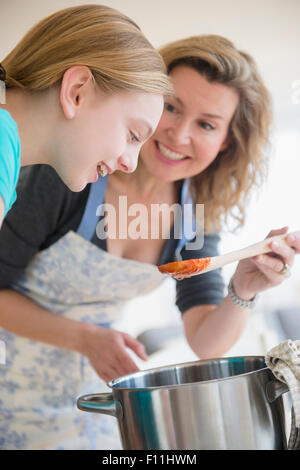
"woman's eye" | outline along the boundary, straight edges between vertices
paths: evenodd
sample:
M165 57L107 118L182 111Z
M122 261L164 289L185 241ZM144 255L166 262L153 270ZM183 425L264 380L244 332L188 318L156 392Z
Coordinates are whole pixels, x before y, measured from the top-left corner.
M165 110L169 111L170 112L174 112L176 111L175 107L171 104L167 102L164 103Z
M200 122L200 125L203 129L208 130L213 130L216 128L210 124L206 122Z

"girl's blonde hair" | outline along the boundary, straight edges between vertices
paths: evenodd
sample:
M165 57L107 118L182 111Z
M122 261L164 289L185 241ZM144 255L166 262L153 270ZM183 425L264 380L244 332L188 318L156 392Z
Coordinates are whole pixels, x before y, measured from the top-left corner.
M239 96L239 103L230 125L228 139L229 144L225 150L220 152L212 163L201 173L191 178L191 189L195 202L205 204L205 232L221 230L223 224L228 222L230 214L237 223L236 227L242 226L245 221L245 209L251 189L260 185L266 173L266 161L264 150L268 142L271 117L271 103L270 96L260 76L255 63L251 56L236 49L233 43L223 37L215 35L200 35L173 42L160 49L169 73L178 65L187 65L196 70L210 82L215 82L223 84L235 90Z
M171 88L161 56L145 37L138 26L129 18L116 10L106 6L98 5L83 5L67 8L52 14L39 22L28 32L2 62L6 72L6 88L16 87L28 91L43 91L56 84L61 80L65 71L72 66L79 65L84 65L89 67L99 87L108 92L113 92L119 90L133 90L158 94L170 93Z

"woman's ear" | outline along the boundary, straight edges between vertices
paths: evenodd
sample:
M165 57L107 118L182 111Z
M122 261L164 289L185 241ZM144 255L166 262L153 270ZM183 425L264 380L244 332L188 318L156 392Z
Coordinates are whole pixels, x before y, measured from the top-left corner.
M222 152L228 149L230 145L234 142L234 137L233 135L231 125L228 130L227 135L222 144L220 148L221 153Z
M94 79L92 73L88 67L84 66L73 66L68 69L64 74L62 79L60 91L60 101L64 115L65 115L66 119L73 119L84 100L88 91L90 85L94 83Z

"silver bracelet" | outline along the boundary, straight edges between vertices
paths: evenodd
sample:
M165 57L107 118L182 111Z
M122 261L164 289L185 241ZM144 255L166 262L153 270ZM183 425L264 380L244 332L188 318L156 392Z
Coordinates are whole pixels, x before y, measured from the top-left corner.
M237 296L234 289L233 282L233 276L230 280L228 287L228 294L229 296L235 304L241 307L246 308L252 308L255 306L257 298L257 296L255 296L250 300L244 300Z

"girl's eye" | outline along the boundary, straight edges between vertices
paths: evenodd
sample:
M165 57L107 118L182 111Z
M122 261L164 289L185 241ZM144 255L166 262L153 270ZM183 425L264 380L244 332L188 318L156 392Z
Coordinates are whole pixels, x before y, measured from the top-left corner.
M140 142L139 138L132 132L130 132L131 140L131 142Z
M174 112L176 111L175 107L171 104L167 102L165 102L164 105L165 109L170 112Z
M214 127L210 124L206 122L200 122L200 125L203 129L208 130L213 130L216 128Z

